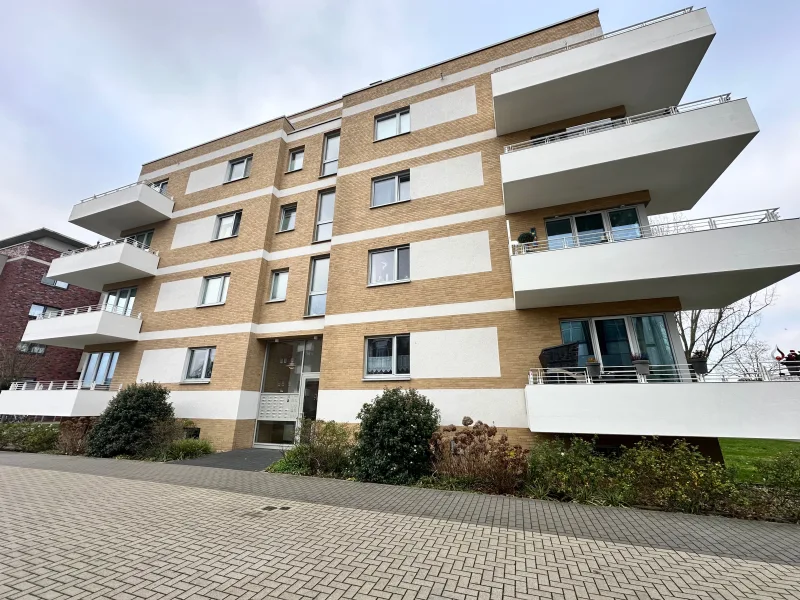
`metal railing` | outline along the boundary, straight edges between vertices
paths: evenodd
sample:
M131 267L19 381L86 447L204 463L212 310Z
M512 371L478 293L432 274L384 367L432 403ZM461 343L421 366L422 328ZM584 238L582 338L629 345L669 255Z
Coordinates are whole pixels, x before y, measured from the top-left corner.
M493 72L499 72L570 50L636 30L689 13L693 10L692 6L679 10L651 19L629 26L577 42L573 44L567 44L560 48L505 65L496 68Z
M704 231L776 221L780 220L777 207L776 208L682 221L667 222L659 224L635 225L620 227L610 230L587 232L520 244L509 239L511 256L582 247L614 242L624 242L666 236Z
M765 382L800 382L800 361L771 361L757 364L753 369L736 369L732 371L723 367L718 371L706 374L698 373L688 364L648 365L646 372L637 371L637 366L606 367L567 367L533 368L529 370L528 385L555 384L645 384L656 383L675 384L698 383L741 383L758 381Z
M731 101L731 93L719 95L675 106L667 107L628 117L624 117L587 125L581 128L570 128L569 131L554 134L505 146L504 153L509 153L530 148L559 142L637 124L713 106Z
M135 237L127 237L113 240L108 242L100 243L98 242L95 246L91 246L72 250L61 253L61 257L73 255L121 244L129 244L146 252L152 253L158 257L158 251L154 251L148 246L136 240Z
M139 319L141 319L141 312L135 316L129 313L126 307L120 307L108 304L100 304L96 305L56 310L48 310L36 316L37 320L45 319L96 312L108 312Z
M156 188L152 182L143 179L130 184L125 185L99 194L97 194L79 201L78 204L80 204L100 198L141 184L145 184L158 193L173 201L173 197L163 194L160 190Z
M122 389L121 383L115 387L110 384L103 384L84 382L80 380L72 380L68 381L20 381L12 382L8 391L49 391L80 390L78 389L101 391L118 391Z

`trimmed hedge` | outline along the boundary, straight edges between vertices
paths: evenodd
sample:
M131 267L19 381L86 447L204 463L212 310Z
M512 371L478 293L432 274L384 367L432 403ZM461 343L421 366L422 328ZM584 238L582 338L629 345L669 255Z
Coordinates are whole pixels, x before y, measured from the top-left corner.
M25 452L55 452L59 436L59 426L55 424L46 424L31 422L17 422L13 423L0 423L0 450L9 450Z

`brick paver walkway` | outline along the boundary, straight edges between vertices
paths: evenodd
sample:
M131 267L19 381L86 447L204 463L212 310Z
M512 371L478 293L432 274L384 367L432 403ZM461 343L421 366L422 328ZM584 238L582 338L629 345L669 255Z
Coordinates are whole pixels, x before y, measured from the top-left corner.
M114 598L320 599L325 598L413 599L418 598L679 598L683 599L800 598L800 526L584 506L190 466L6 453L0 453L0 599Z

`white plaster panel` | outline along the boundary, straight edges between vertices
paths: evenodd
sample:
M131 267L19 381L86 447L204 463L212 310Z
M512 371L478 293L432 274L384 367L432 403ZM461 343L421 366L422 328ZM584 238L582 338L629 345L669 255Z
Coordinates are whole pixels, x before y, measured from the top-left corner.
M190 172L185 193L188 194L221 185L225 182L228 166L228 161L225 161Z
M203 277L192 278L162 283L160 287L154 311L155 312L183 309L197 307L203 282Z
M484 328L461 329L418 332L412 332L410 336L411 374L412 379L434 378L485 377L501 377L498 340L496 327Z
M411 132L462 118L477 114L477 106L475 85L464 88L419 102L410 104Z
M488 230L472 233L410 243L410 275L412 280L420 280L492 271Z
M411 187L410 192L412 200L474 187L478 187L484 185L482 166L482 156L481 151L467 155L414 167L410 169L411 181Z
M259 392L253 391L231 390L219 391L202 389L203 385L196 385L185 391L171 392L169 400L174 406L176 418L199 419L255 419L257 415Z
M200 219L179 223L176 227L172 242L171 249L175 249L203 243L211 241L213 234L216 221L216 216L208 216Z
M117 392L114 391L82 390L43 390L7 390L0 394L0 414L19 414L49 416L99 416Z
M144 350L137 376L137 382L178 383L182 380L188 348L171 348L165 349Z

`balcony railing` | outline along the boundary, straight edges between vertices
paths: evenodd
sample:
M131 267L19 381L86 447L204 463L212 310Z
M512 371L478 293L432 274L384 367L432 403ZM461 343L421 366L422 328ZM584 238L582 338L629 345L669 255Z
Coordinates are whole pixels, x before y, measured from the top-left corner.
M112 386L112 384L100 384L92 382L86 382L79 380L72 380L68 381L20 381L12 382L9 389L11 391L53 391L74 390L119 391L122 389L122 385Z
M628 117L623 117L589 125L581 128L572 128L568 131L521 142L504 147L504 153L509 153L530 148L559 142L641 123L701 109L731 101L731 93L725 94L670 107L655 110Z
M141 319L141 312L134 316L129 313L127 307L120 307L107 304L99 304L95 305L74 308L70 308L59 310L49 310L36 316L37 320L53 318L72 315L82 314L96 312L108 312L130 317L132 318Z
M121 238L110 241L109 242L99 243L94 246L90 246L83 248L75 249L61 253L61 257L69 256L121 244L129 244L146 252L148 252L158 256L158 251L154 251L148 246L138 241L133 237L129 237L125 238Z
M749 368L738 368L734 369L722 367L719 371L706 374L698 374L689 364L650 365L648 374L638 374L635 366L613 367L602 369L599 375L591 375L589 367L567 367L533 368L528 372L528 385L547 384L627 384L667 383L671 384L702 383L785 382L800 382L800 361L773 361L760 363Z
M694 7L690 6L655 18L603 34L550 51L509 64L496 68L494 72L499 72L570 50L639 29L686 14L692 11Z
M511 256L588 246L611 242L620 242L712 230L738 226L779 221L778 208L762 210L690 220L667 222L659 224L637 225L619 227L614 230L597 231L521 244L511 241L509 228L509 239Z
M120 191L134 187L141 184L148 184L154 191L173 201L174 198L163 193L151 182L147 180L141 180L136 182L129 184L98 194L92 196L79 201L79 204L97 199Z

